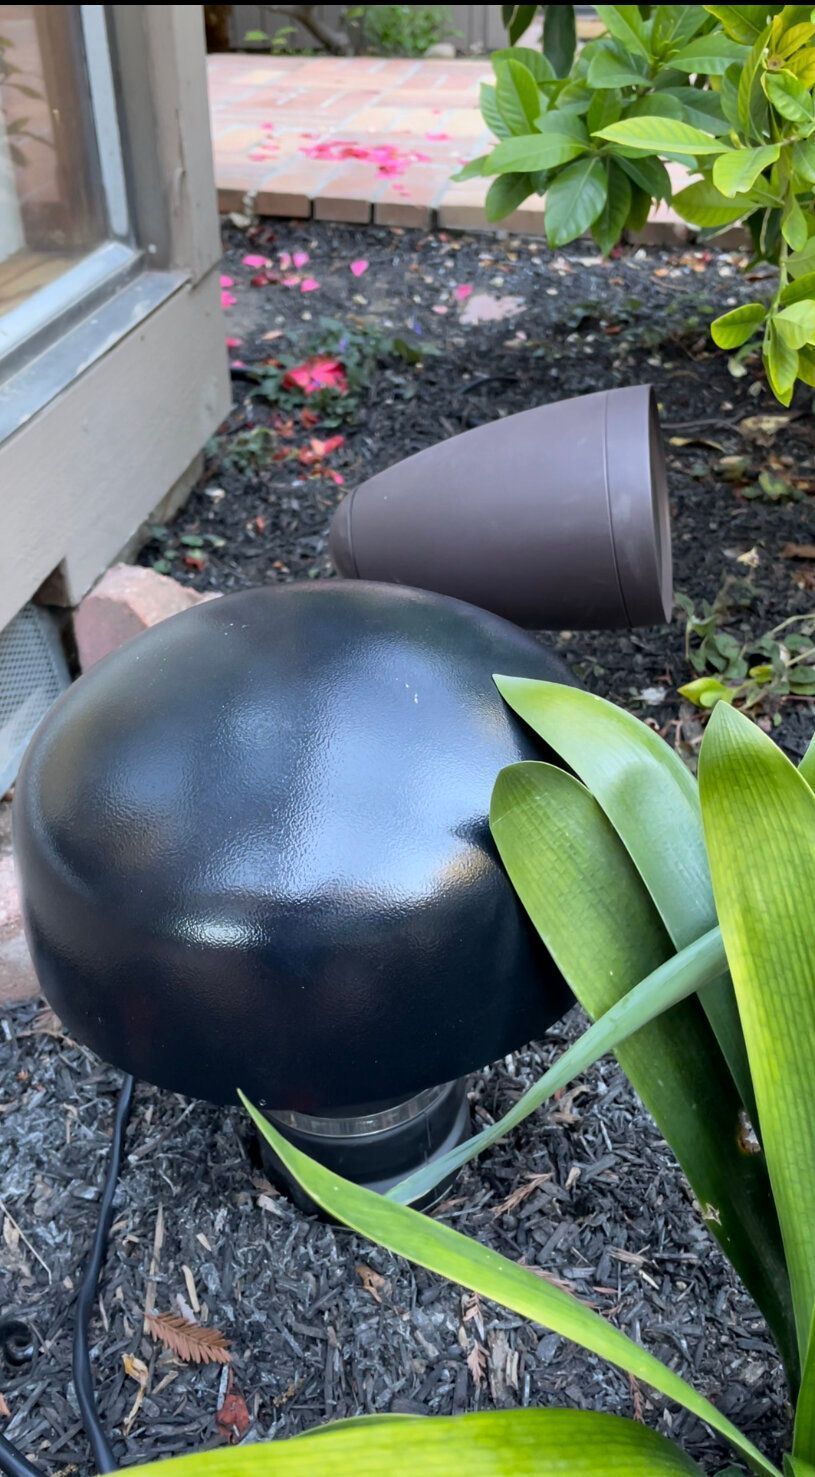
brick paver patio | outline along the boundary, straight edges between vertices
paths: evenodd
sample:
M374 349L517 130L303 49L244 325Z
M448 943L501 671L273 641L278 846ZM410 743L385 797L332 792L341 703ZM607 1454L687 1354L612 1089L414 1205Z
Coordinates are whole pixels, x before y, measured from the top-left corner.
M488 59L422 60L355 57L270 57L235 53L208 57L211 118L219 205L223 211L240 210L248 194L256 214L402 226L484 228L483 202L490 181L479 179L453 184L450 177L466 161L489 148L491 137L478 108L479 82L493 78ZM688 233L673 213L660 206L649 221L641 239L676 241ZM543 204L533 197L500 225L523 232L543 232Z

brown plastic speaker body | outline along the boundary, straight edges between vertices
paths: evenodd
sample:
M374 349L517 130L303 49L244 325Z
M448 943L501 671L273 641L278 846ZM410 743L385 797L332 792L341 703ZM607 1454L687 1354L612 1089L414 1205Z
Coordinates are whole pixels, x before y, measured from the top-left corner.
M663 449L653 391L648 385L605 391L536 408L453 437L411 457L362 483L337 509L331 531L331 557L342 576L414 586L460 598L533 629L599 629L656 624L670 619L672 591L669 513Z

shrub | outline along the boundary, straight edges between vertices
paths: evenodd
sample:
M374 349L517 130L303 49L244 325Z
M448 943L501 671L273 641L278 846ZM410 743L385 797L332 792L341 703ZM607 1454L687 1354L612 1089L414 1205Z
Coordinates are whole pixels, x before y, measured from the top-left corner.
M489 220L501 220L531 194L545 195L548 244L559 248L589 230L606 255L626 233L642 227L654 201L668 200L682 217L708 235L743 220L752 240L753 258L772 262L779 270L772 299L742 305L714 321L711 332L720 348L735 349L760 336L765 369L775 396L789 405L797 379L815 387L815 23L811 6L602 5L595 7L608 32L575 53L567 21L556 16L572 7L546 7L543 52L516 44L494 54L495 85L482 86L481 112L498 141L490 153L470 162L457 177L495 176L485 203ZM505 7L513 42L522 35L537 6ZM696 177L674 194L667 163L683 164Z

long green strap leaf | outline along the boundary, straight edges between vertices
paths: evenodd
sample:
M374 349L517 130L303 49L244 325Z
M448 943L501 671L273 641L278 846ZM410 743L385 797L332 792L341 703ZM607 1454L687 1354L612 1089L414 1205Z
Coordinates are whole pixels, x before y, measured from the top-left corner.
M718 915L740 1010L759 1109L763 1143L786 1251L802 1364L806 1356L815 1305L815 948L815 797L805 779L767 735L742 714L719 703L707 727L700 755L699 780L704 826ZM800 1457L813 1461L815 1450L801 1450Z
M603 809L628 850L677 949L682 949L717 923L703 836L696 783L674 750L639 719L592 693L558 684L496 674L494 680L505 701L549 745L583 781ZM731 983L725 975L720 985L705 992L703 1007L752 1122L757 1123L754 1096L741 1027Z
M590 1412L521 1409L478 1413L454 1417L369 1417L331 1424L292 1439L194 1454L138 1468L143 1477L288 1477L397 1477L415 1477L418 1472L434 1477L448 1477L455 1471L482 1477L604 1477L699 1477L702 1470L673 1443L646 1427L620 1417Z
M737 1428L679 1376L571 1295L483 1245L418 1212L341 1178L292 1146L242 1094L238 1094L260 1132L299 1183L321 1208L354 1230L392 1251L560 1334L641 1379L700 1418L721 1434L761 1477L780 1477L777 1470Z
M504 865L540 936L588 1013L596 1019L627 997L634 982L672 948L632 859L600 805L575 777L546 763L528 762L504 768L496 783L491 806L490 827ZM720 1073L720 1054L698 999L685 999L615 1049L621 1065L676 1154L708 1224L766 1316L782 1346L782 1354L797 1368L797 1353L784 1256L764 1156L749 1152L741 1116L741 1100L730 1075Z
M799 1395L796 1403L793 1448L794 1453L812 1453L815 1449L815 1309L807 1343L807 1352L803 1363Z
M388 1197L402 1203L418 1200L450 1174L504 1137L535 1111L547 1100L602 1057L673 1005L707 986L720 976L724 952L718 928L712 930L681 953L674 955L632 989L586 1030L501 1118L461 1144L423 1166L387 1192Z

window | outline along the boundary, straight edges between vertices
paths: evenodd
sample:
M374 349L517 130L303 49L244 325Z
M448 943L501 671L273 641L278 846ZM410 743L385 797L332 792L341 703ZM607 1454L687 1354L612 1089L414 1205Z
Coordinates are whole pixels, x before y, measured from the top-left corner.
M139 257L132 240L104 5L0 5L0 355L6 375L44 346L73 314L86 310L134 269Z

